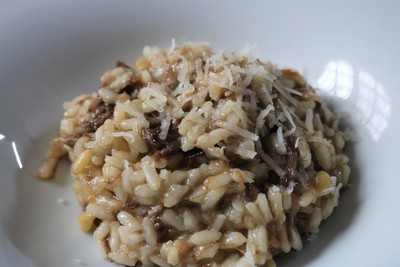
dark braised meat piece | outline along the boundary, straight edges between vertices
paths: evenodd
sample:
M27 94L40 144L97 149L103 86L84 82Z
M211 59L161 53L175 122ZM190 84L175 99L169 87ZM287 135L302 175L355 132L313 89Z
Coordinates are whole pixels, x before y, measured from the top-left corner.
M91 115L91 119L87 121L83 122L83 126L84 130L88 133L92 133L96 131L105 121L113 115L114 108L115 104L106 104L106 103L102 101L96 108L94 112Z
M185 152L184 151L183 166L187 166L189 168L196 168L200 166L201 164L206 163L210 161L210 159L208 159L204 151L198 148L195 148L189 151Z
M292 138L286 138L287 148L287 152L285 156L287 164L285 170L285 174L280 179L280 184L285 186L289 186L289 182L292 181L297 185L299 184L305 188L309 182L309 178L306 172L302 162L299 150L295 146Z
M160 156L166 156L175 154L181 150L180 135L177 127L173 127L172 123L171 126L165 139L163 141L160 137L161 129L161 125L153 126L153 128L142 128L142 137L146 142L148 146L151 153L159 153Z
M234 136L229 136L226 140L218 144L220 147L224 147L224 155L230 166L235 167L239 167L245 163L248 162L247 160L242 158L241 156L236 153L238 151L241 140L241 137L237 135L232 135Z
M63 143L72 148L73 148L75 144L80 137L81 136L71 135L63 139Z

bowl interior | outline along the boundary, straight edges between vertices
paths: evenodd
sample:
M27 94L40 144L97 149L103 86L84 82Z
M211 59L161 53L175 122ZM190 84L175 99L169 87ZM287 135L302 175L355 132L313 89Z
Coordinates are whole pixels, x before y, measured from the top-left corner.
M58 124L63 112L62 103L80 94L97 91L101 74L119 60L132 64L145 45L168 47L174 37L178 43L190 40L211 42L215 49L237 50L248 44L256 44L253 53L265 61L270 60L281 66L296 68L305 74L311 84L321 89L336 110L349 112L351 116L348 122L361 141L349 147L352 164L352 186L344 192L334 213L321 227L320 234L300 252L278 257L278 262L283 266L330 266L333 257L335 265L358 261L370 267L385 262L392 266L395 261L395 238L400 239L399 231L392 232L400 215L382 212L396 204L396 188L400 185L394 174L396 163L395 134L399 126L398 107L393 103L400 94L396 91L395 80L399 54L390 53L400 44L398 38L389 33L394 27L380 28L369 19L372 13L389 25L395 14L390 5L375 10L373 6L356 6L342 0L325 6L316 1L292 4L289 9L276 1L269 4L219 1L205 1L194 3L179 1L128 2L90 1L71 1L60 3L46 2L46 8L30 3L10 3L0 14L4 23L0 24L0 33L4 37L0 51L0 109L0 168L2 176L0 183L0 259L7 266L75 266L80 260L93 266L115 266L100 258L92 236L80 233L75 219L80 210L72 192L68 162L61 162L55 181L43 182L34 178L38 167L52 139L57 134ZM384 220L385 225L371 244L371 231ZM365 255L365 242L371 250L376 250L374 255ZM354 19L355 9L359 16Z

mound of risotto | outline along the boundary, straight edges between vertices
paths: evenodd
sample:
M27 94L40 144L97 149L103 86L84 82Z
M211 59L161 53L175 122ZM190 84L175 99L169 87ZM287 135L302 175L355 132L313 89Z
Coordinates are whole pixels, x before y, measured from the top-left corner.
M301 250L304 242L318 231L320 223L330 215L338 202L340 189L347 186L350 172L348 157L342 151L351 138L351 132L339 128L340 120L346 115L334 113L298 72L287 69L281 69L252 57L247 50L235 52L214 51L205 43L186 43L166 50L155 47L144 47L143 54L132 67L121 62L101 76L101 87L96 93L80 96L65 105L64 117L61 121L59 136L55 139L39 172L41 178L51 178L60 158L67 154L72 162L71 172L74 177L74 189L77 199L83 210L77 219L81 230L92 232L103 256L110 261L129 266L275 266L273 256L295 250Z

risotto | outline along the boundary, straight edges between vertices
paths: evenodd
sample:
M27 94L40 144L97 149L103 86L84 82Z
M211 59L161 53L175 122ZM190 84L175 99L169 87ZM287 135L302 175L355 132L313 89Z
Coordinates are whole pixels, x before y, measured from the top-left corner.
M145 47L142 55L132 67L121 62L101 76L101 87L96 93L80 96L65 104L65 112L60 124L60 131L39 171L39 178L51 178L60 158L67 154L72 162L71 170L77 199L83 210L77 220L82 231L92 232L103 256L110 261L129 266L275 266L273 256L295 250L300 250L311 235L318 232L320 223L331 214L338 201L340 190L348 184L350 171L349 160L342 150L352 137L348 129L341 129L340 122L346 115L334 113L300 74L293 70L277 68L270 63L264 63L250 55L248 50L234 52L214 51L206 43L187 43L165 50L155 47Z

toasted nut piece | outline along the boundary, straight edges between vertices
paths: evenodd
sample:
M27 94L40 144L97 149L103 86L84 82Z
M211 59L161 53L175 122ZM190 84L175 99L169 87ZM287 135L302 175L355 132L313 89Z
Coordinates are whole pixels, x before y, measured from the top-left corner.
M87 212L83 212L78 216L77 221L79 226L81 230L81 231L86 232L90 231L93 225L93 224L95 217L90 214L86 213Z
M316 174L313 178L313 184L315 188L317 191L321 191L331 186L332 182L330 175L326 172L324 171L320 171L316 173Z

